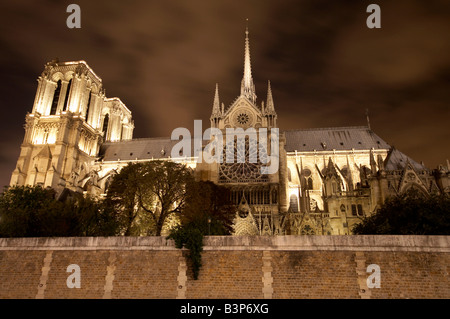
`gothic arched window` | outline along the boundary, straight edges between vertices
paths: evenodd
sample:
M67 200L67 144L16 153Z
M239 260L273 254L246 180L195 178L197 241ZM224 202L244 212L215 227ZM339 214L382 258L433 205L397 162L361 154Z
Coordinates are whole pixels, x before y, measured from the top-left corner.
M358 204L357 207L357 212L358 216L363 216L364 212L363 214L363 208L361 204Z
M296 213L297 211L298 213L298 199L296 195L294 194L293 193L290 197L290 207L291 211Z
M351 205L352 211L352 216L357 216L357 206L354 204Z
M90 92L89 95L89 99L88 99L86 111L85 118L86 122L88 119L88 118L90 107L92 95L92 92Z
M313 189L313 185L312 176L311 170L308 168L306 168L302 170L301 176L303 177L302 182L306 190L310 190Z
M311 177L310 176L307 180L307 189L312 190L313 188L313 181Z
M104 134L104 139L106 140L107 133L109 121L109 114L106 114L103 121L102 131Z
M274 188L272 191L272 204L276 204L278 199L277 192L276 188L275 190Z
M57 110L58 103L60 95L61 87L61 80L58 80L57 85L55 89L54 95L51 107L50 114L51 115L55 115Z
M68 100L71 87L72 79L70 79L69 83L68 83L65 97L64 104L64 111L66 111L68 107Z

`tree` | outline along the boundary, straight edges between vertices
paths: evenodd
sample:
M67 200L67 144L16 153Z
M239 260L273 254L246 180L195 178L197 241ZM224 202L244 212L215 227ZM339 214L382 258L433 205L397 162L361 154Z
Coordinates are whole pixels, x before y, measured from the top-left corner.
M130 235L134 233L133 227L136 227L143 220L149 219L154 228L154 234L160 237L164 224L170 216L177 213L181 213L184 207L187 194L187 190L194 181L192 170L181 164L169 161L149 161L151 162L129 164L120 171L113 179L107 193L107 203L119 211L124 220L124 235ZM150 230L143 229L148 234ZM142 232L141 228L138 232Z
M39 186L13 186L5 189L0 196L0 236L5 237L37 237L68 236L112 236L118 233L118 223L116 214L104 206L102 201L96 201L89 198L85 198L81 195L75 196L63 201L55 199L55 191L49 188L45 189Z
M55 192L50 189L44 189L39 186L32 187L28 186L18 186L16 187L5 188L4 192L0 196L0 235L3 237L30 237L41 236L42 232L42 213L44 208L52 207L54 203Z
M120 220L118 214L104 203L104 201L86 197L80 196L75 200L66 201L66 205L72 215L76 216L76 230L77 236L114 236L119 234L120 228Z
M387 200L377 213L363 219L361 223L355 225L353 229L353 234L369 234L422 235L450 235L450 197L448 194L436 195L426 195L416 190L411 190L400 195L391 198Z
M181 221L182 225L192 224L204 235L231 235L233 219L237 209L230 199L230 191L226 187L217 185L209 181L200 181L192 184L188 190L188 194L185 208L181 216Z
M105 200L105 203L108 208L112 210L117 211L120 217L121 232L127 236L131 234L133 223L139 212L139 208L137 198L141 188L143 171L142 164L136 163L138 164L130 164L124 167L120 172L120 173L114 176L107 191L107 196Z

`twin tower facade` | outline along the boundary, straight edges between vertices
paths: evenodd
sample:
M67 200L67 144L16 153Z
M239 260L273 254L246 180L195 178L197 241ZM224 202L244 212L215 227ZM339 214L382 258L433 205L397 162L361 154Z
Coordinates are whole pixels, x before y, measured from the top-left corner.
M26 115L25 134L17 164L12 174L10 185L40 185L53 188L60 194L75 192L101 197L105 194L113 176L130 162L161 160L175 160L193 168L197 179L212 181L230 188L232 200L237 206L234 230L235 235L332 234L351 234L352 225L376 211L388 197L414 188L425 194L450 192L450 163L431 170L389 145L367 126L308 129L279 131L279 168L276 173L265 175L260 173L261 163L248 161L252 149L247 141L242 151L246 159L244 163L198 163L196 156L171 157L171 149L178 142L167 138L132 139L134 124L131 112L119 98L106 98L102 81L84 61L66 62L53 61L46 64L43 73L39 76L37 92L31 112ZM244 69L239 96L227 108L220 100L219 89L216 85L210 120L211 127L224 131L228 128L256 128L279 129L272 90L269 81L265 98L258 104L251 68L249 34L245 31Z

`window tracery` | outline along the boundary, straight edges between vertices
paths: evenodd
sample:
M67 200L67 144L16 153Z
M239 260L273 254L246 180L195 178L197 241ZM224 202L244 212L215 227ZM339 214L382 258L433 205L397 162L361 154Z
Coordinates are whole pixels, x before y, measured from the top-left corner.
M238 147L237 139L226 144L226 152L224 158L224 163L219 164L219 182L226 183L268 182L268 176L261 174L261 163L260 158L267 153L263 147L258 144L256 140L246 138L244 147ZM226 157L230 160L230 156L233 160L232 163L227 163Z

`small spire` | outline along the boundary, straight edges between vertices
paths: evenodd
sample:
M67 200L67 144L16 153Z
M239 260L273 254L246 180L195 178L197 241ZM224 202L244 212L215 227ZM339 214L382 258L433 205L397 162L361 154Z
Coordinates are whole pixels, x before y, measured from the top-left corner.
M334 165L331 157L330 155L328 162L328 168L329 170L334 168Z
M272 94L271 85L269 79L268 84L267 100L266 105L266 111L269 115L270 114L275 112L273 99Z
M366 108L366 114L367 126L369 130L371 129L370 125L369 114L369 110L370 109Z
M220 108L219 92L218 87L218 83L216 83L216 86L214 100L213 105L212 116L220 116L221 113Z

